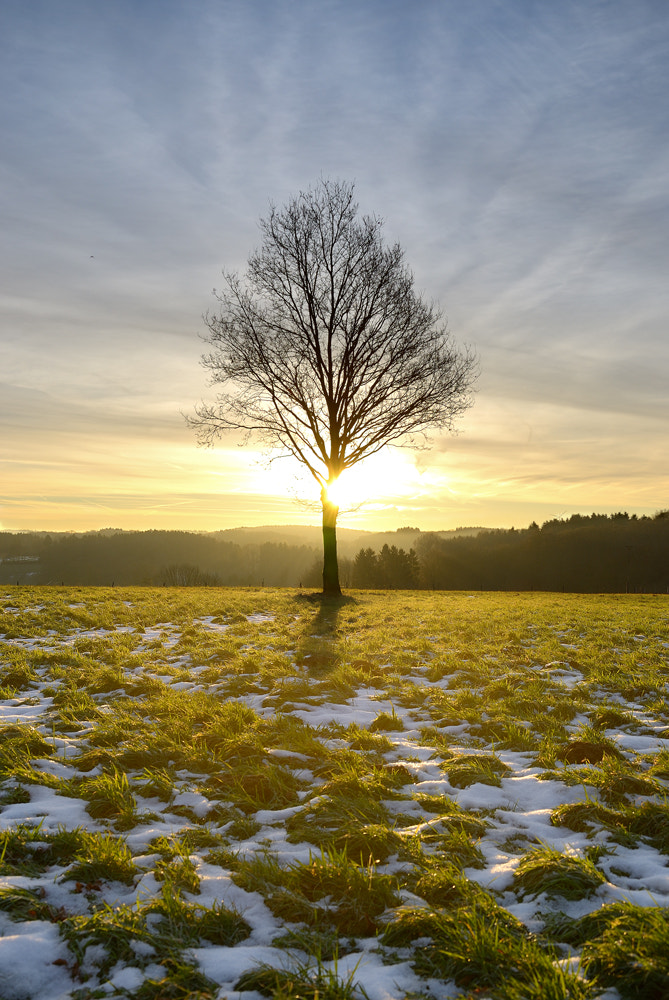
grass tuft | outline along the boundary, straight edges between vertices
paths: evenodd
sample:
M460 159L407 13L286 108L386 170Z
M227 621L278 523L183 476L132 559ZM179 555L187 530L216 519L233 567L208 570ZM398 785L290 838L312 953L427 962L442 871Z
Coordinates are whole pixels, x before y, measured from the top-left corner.
M345 979L339 978L336 968L328 968L319 960L316 965L298 964L292 969L278 969L266 964L261 965L258 969L244 974L235 984L235 989L242 991L256 991L275 1000L357 1000L361 997L365 1000L369 997L364 989L355 980L355 970Z
M84 884L88 884L100 881L117 881L129 885L133 884L138 871L132 859L132 854L125 843L110 833L92 833L81 831L81 845L76 853L74 862L63 876L63 881L74 881Z
M442 767L447 772L449 783L455 788L465 788L477 783L501 787L501 777L511 772L510 768L494 754L468 754L455 756L443 763Z
M578 900L588 898L607 880L590 858L567 855L548 845L540 845L523 855L514 873L514 886L524 894L534 895L544 893L549 897L560 897L570 900Z
M669 910L655 907L637 907L630 905L622 905L614 911L610 910L599 935L583 942L583 963L585 971L604 987L614 987L625 1000L664 1000L669 994Z

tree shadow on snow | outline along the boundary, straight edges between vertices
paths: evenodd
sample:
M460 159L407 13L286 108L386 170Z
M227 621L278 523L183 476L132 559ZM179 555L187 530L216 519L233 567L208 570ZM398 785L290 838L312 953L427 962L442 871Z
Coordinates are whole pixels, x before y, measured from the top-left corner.
M304 627L299 639L296 651L296 662L301 666L306 667L311 676L322 677L336 669L340 663L338 644L340 636L339 621L341 609L359 603L355 598L344 595L333 596L320 593L299 594L296 600L302 613L314 609L313 617L305 617Z

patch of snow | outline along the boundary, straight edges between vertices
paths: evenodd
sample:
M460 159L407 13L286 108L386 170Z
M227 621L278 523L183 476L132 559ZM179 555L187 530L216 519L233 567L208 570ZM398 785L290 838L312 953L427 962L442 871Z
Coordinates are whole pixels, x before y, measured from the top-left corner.
M58 1000L62 997L69 997L73 985L68 966L71 956L59 934L57 924L45 921L30 921L13 925L13 933L5 933L0 939L0 996L5 1000L24 1000L29 997L33 1000Z

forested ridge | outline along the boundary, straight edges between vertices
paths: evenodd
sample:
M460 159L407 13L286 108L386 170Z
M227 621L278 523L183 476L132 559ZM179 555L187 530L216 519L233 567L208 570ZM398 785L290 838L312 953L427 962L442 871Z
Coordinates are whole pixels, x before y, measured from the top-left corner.
M445 539L426 533L419 536L414 545L414 558L405 560L407 579L418 579L415 584L407 582L404 586L417 586L425 589L593 592L669 592L669 512L662 511L653 518L618 513L610 516L595 514L548 521L540 527L534 523L526 529L491 530L479 532L476 536ZM369 561L369 553L358 553L353 574L356 586L375 586L372 559L372 576L368 583L364 572ZM392 551L386 554L386 565L399 564ZM375 557L381 570L384 562L384 550Z
M214 535L179 531L105 531L71 535L0 534L0 581L41 584L92 585L225 585L236 586L253 585L294 586L315 562L316 550L308 546L269 542L242 545L222 540Z
M369 533L368 543L341 559L342 585L353 588L463 590L534 590L584 592L669 592L669 512L663 510L651 518L620 513L612 515L577 515L519 529L464 529L451 533L431 533L403 527L394 535ZM81 534L20 533L0 532L0 583L11 584L231 586L320 586L321 560L318 545L301 543L297 534L291 541L268 540L230 533L237 541L226 539L225 534L175 531L119 531L111 530Z

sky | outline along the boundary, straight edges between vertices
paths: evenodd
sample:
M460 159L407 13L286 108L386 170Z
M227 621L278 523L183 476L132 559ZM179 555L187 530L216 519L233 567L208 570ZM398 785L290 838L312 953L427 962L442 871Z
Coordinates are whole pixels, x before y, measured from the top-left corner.
M402 244L419 293L441 306L455 342L475 349L481 366L475 401L452 435L434 434L429 451L389 450L356 471L341 524L377 530L410 525L430 531L468 525L511 527L592 511L652 514L669 506L667 407L669 280L669 7L664 0L330 0L61 0L3 0L0 15L0 530L88 530L107 527L214 530L243 525L318 522L314 488L288 463L268 463L258 447L224 437L214 449L199 448L183 417L212 392L202 365L204 320L224 271L241 271L259 241L258 219L325 176L353 182L361 211L383 217L385 238Z

